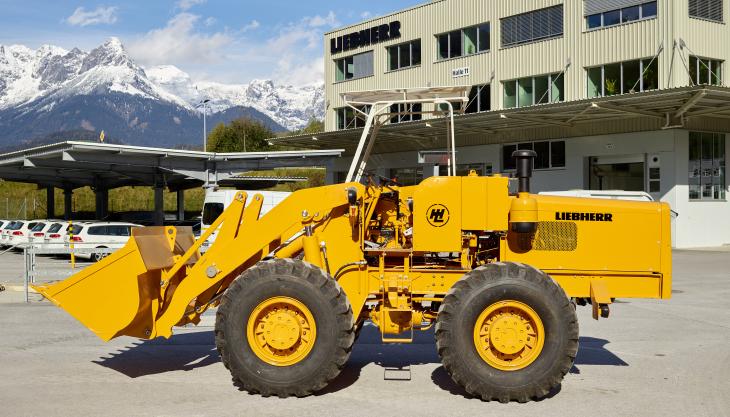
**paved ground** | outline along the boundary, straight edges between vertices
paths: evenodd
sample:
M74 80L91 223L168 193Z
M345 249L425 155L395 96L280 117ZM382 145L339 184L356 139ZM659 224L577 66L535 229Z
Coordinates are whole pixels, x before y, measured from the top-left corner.
M375 329L365 328L345 371L324 393L303 399L264 398L236 390L215 351L210 316L200 328L180 330L172 339L145 342L125 337L105 345L68 315L46 303L0 303L0 413L4 416L34 415L113 416L157 415L344 416L424 416L443 415L578 416L591 415L632 416L730 416L730 307L730 258L723 252L679 252L675 253L675 295L670 302L640 300L613 304L611 320L593 321L588 308L579 308L581 331L580 350L574 367L557 392L539 402L502 404L469 398L452 382L439 363L431 334L422 334L413 346L380 345ZM411 381L384 381L385 366L411 365ZM2 292L0 299L8 301L9 292Z

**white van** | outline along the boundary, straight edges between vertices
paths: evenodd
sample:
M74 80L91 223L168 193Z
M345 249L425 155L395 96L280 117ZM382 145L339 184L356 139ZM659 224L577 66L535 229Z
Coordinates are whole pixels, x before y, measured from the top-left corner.
M569 190L567 191L554 191L540 192L539 195L574 197L589 198L612 199L636 201L655 201L647 192L615 190Z
M204 201L201 224L201 236L207 230L231 203L235 197L236 193L240 191L245 191L249 197L246 203L246 207L250 204L252 197L256 194L261 194L264 198L260 215L262 216L289 196L291 192L265 191L250 191L230 189L222 189L212 190L208 189L206 193ZM215 241L217 230L201 245L200 251L205 252L210 245Z

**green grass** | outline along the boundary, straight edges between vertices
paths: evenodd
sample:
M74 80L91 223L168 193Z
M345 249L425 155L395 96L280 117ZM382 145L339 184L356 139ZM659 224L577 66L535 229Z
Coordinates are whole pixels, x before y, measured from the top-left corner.
M46 189L38 189L35 185L22 183L9 182L0 180L0 218L21 219L62 218L64 211L64 195L61 189L55 189L55 213L47 215ZM110 213L133 211L151 211L154 207L154 190L150 187L123 187L109 191L109 209ZM291 168L249 172L245 175L308 177L307 181L298 183L280 184L268 190L277 191L295 191L299 189L323 185L325 180L325 169L313 168ZM88 186L74 190L73 197L73 212L93 217L95 210L95 199L94 192ZM201 212L204 199L204 190L200 188L185 190L185 212ZM164 211L176 211L176 193L164 191Z

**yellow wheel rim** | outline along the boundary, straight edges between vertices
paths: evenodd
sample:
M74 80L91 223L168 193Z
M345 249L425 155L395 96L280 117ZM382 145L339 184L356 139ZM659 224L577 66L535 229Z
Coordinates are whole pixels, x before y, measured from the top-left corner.
M544 345L545 333L541 319L532 308L522 302L506 300L492 304L481 313L476 321L473 334L475 346L481 358L491 366L504 371L514 371L524 369L538 358Z
M312 351L316 338L316 326L314 318L309 309L301 302L293 298L280 296L268 299L259 304L250 315L247 326L247 337L250 348L259 359L271 365L280 366L288 366L293 365L301 361Z

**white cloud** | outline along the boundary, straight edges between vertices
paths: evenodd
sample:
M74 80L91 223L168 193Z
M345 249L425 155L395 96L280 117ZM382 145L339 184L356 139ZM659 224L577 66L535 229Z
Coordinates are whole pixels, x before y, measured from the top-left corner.
M169 20L164 28L151 30L140 38L129 43L128 50L132 57L144 65L174 64L183 65L187 63L200 64L222 61L226 54L225 49L234 39L225 32L219 32L208 34L197 31L195 25L201 17L188 13L180 13Z
M102 24L112 24L116 22L117 18L116 14L117 8L112 6L108 7L99 6L94 10L87 11L84 7L78 7L71 16L66 19L67 23L74 26L83 26Z
M209 27L215 24L217 21L216 19L212 17L207 17L204 22L205 26Z
M245 32L256 29L260 27L260 23L256 20L252 20L252 21L244 26L243 25L242 31Z
M372 16L371 12L367 11L360 13L360 17L363 19L366 19Z
M331 11L325 16L317 15L313 17L305 17L303 20L308 26L313 27L320 27L327 26L331 27L338 26L340 23L337 21L335 13Z
M184 11L186 11L195 6L200 5L206 2L206 0L179 0L176 4L177 9Z

